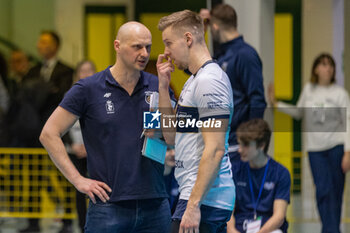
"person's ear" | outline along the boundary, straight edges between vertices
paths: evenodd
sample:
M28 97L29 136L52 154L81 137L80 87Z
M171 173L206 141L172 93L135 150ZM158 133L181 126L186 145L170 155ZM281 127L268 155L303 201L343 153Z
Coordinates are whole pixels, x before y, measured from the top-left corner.
M118 52L120 48L120 40L115 40L114 43L114 49Z
M191 47L191 46L193 42L193 37L192 33L188 32L187 31L184 35L186 42L187 46L190 47Z

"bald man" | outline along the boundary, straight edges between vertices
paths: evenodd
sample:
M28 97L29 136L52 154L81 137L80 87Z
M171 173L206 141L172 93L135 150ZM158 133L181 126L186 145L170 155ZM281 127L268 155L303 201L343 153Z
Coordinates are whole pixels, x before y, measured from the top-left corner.
M40 141L47 150L52 160L63 174L79 191L88 195L90 199L85 229L85 233L108 232L158 232L168 232L170 224L170 210L163 178L163 165L141 155L143 140L140 136L143 129L143 111L149 111L149 95L154 92L158 92L158 78L143 71L149 60L152 42L151 32L143 25L137 22L128 22L120 27L113 45L116 52L116 60L115 64L92 76L79 81L69 90L60 104L47 121L40 136ZM70 160L60 137L79 119L81 125L84 142L87 153L89 179L81 176Z

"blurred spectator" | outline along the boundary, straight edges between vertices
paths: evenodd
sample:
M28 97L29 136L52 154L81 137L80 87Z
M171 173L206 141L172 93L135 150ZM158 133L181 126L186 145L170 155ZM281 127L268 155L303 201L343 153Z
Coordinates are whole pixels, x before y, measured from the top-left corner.
M42 128L44 124L53 111L58 106L66 91L70 88L72 83L74 70L60 61L57 57L58 50L60 46L60 38L54 31L43 31L40 36L37 45L38 52L42 59L42 63L36 65L30 69L23 79L23 85L17 94L16 103L18 107L13 109L12 128L11 130L17 146L36 147L42 147L38 139ZM21 233L36 232L40 232L39 219L29 219L29 226L21 231ZM72 220L66 218L63 222L63 227L60 233L68 233L72 232ZM69 135L65 135L64 139L66 143L70 143ZM51 189L48 193L54 193ZM38 179L44 179L42 176ZM69 210L65 208L66 213ZM45 179L49 179L47 176ZM31 190L33 187L29 187Z
M345 180L345 173L350 170L350 99L346 90L342 87L337 85L335 81L335 62L332 56L326 53L321 53L314 61L311 72L311 81L305 85L299 98L296 106L275 100L274 86L270 85L268 95L270 103L280 111L290 115L297 119L303 118L306 131L306 149L308 154L311 170L316 188L316 199L322 225L322 232L340 233L340 228L343 196Z
M6 113L8 109L9 105L9 99L8 92L5 85L5 81L7 76L7 66L6 61L2 54L0 52L0 146L2 146L6 145L7 139L8 141L7 133L5 129L5 126L3 117Z
M11 52L10 61L10 76L18 82L20 82L25 75L26 75L29 70L30 66L29 60L27 56L23 51L19 50L14 50Z
M69 152L70 152L70 157L79 172L82 176L87 177L87 158L86 160L87 153L84 145L80 125L78 120L72 127L69 133L72 141ZM76 206L78 215L79 225L81 232L84 232L84 228L86 220L87 206L85 195L77 190L76 191ZM82 79L92 75L97 72L95 66L92 61L84 60L77 65L76 70L74 81L76 82Z
M233 92L234 112L230 127L229 142L229 154L231 163L240 159L238 151L238 144L236 136L236 128L243 122L257 118L263 118L266 104L264 93L262 66L262 62L256 50L244 40L243 35L240 34L238 30L237 14L234 8L227 4L217 4L210 12L206 9L201 10L200 15L204 20L205 25L210 27L213 40L219 43L219 48L215 52L214 58L221 67L227 74L230 79L231 85Z
M28 56L21 50L13 50L11 53L9 61L10 71L8 82L8 90L10 94L11 97L15 96L18 89L19 89L24 77L28 72L30 68L30 64Z
M36 79L39 79L40 82L44 82L49 88L45 101L44 105L40 112L43 124L44 124L53 111L58 105L63 97L66 91L70 88L72 83L74 70L70 67L62 63L57 57L58 50L61 42L59 36L55 32L51 31L43 31L40 36L37 46L38 52L42 59L42 63L39 63L29 70L28 74L24 77L24 81Z
M11 146L20 147L42 147L38 139L41 130L48 117L57 106L65 93L71 86L73 74L73 69L65 65L57 59L57 54L60 43L60 39L56 33L51 31L43 31L40 36L37 44L38 52L43 59L42 63L40 63L31 68L23 78L21 85L14 97L7 118L7 124L11 140Z

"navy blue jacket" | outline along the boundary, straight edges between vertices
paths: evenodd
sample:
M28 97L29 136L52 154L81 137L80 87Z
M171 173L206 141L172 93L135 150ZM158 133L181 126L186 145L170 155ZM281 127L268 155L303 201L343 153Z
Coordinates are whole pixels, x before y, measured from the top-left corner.
M264 92L262 70L262 63L255 49L248 44L244 42L243 37L239 36L233 40L225 43L221 45L219 53L214 56L220 66L227 74L230 79L233 92L234 104L234 112L231 124L231 128L229 140L229 145L236 145L237 141L235 132L240 123L256 118L263 118L264 111L266 107Z

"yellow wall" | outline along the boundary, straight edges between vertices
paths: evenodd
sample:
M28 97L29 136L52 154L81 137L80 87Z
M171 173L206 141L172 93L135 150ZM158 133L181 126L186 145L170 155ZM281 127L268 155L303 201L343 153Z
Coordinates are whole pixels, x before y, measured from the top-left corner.
M292 14L275 14L275 65L274 78L276 97L279 99L283 99L290 100L293 96L293 63L292 65L293 55L292 38L293 21ZM287 167L292 175L293 141L293 121L291 117L279 112L275 111L274 116L275 144L274 153L275 159Z
M97 71L100 71L104 69L108 66L114 64L116 58L114 49L113 44L118 29L125 21L125 15L121 14L99 14L91 13L86 16L87 34L87 58L93 61L96 65Z

